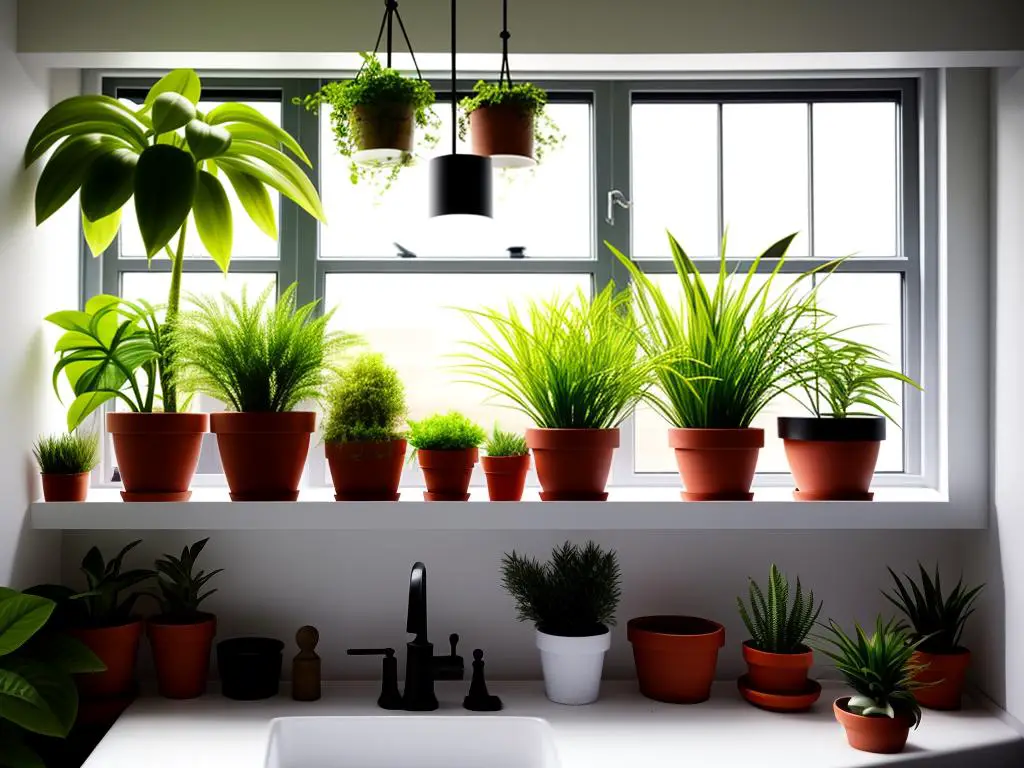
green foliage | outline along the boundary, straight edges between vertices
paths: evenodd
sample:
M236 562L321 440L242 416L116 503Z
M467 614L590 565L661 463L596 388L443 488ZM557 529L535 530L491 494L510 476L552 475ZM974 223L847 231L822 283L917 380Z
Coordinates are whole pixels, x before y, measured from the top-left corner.
M547 112L547 94L543 89L529 82L519 82L511 85L507 82L493 83L481 80L474 86L474 95L463 98L459 104L462 113L459 118L459 135L464 141L468 133L468 123L467 116L478 108L505 105L515 107L532 116L534 121L534 150L536 159L539 163L546 154L556 149L564 143L565 136Z
M182 316L171 340L172 356L181 385L187 391L204 393L227 404L230 409L241 412L285 412L294 409L304 399L320 400L331 368L342 351L357 340L351 335L327 329L332 312L314 318L316 302L296 307L296 284L291 284L273 306L268 306L273 287L268 287L255 302L250 302L244 290L240 301L222 293L220 302L210 297L191 297L196 309Z
M462 310L478 331L482 340L465 342L472 351L461 355L467 362L459 367L476 383L510 400L540 428L613 428L626 418L648 389L658 359L638 359L638 330L630 308L630 292L617 292L611 284L591 299L580 289L574 299L556 299L546 302L530 302L525 318L511 302L505 312L492 309Z
M386 442L400 439L403 435L399 428L407 412L405 389L397 371L386 364L382 354L364 353L339 370L337 380L327 394L327 411L323 426L323 441L330 443L363 442Z
M461 413L452 411L446 414L435 414L419 421L409 421L409 442L416 450L460 450L477 447L487 438L484 430Z
M749 610L741 598L737 596L737 604L740 615L750 634L753 648L772 653L799 653L805 651L804 641L820 614L822 602L815 607L815 599L813 591L805 595L798 577L791 608L789 604L790 587L786 576L772 563L770 570L767 600L759 585L749 577Z
M857 694L849 699L848 709L855 714L893 718L898 714L912 717L915 729L920 722L921 711L912 691L919 687L913 677L920 667L912 663L912 656L921 641L913 642L905 627L894 619L886 622L878 615L874 634L868 636L860 624L855 624L855 636L851 637L831 618L825 627L827 634L816 638L826 644L815 648L831 659L848 684Z
M521 456L529 454L528 447L524 436L514 432L501 430L496 424L485 444L485 450L488 456L495 457Z
M910 575L904 574L906 585L892 569L888 568L896 587L890 592L882 592L886 599L900 610L913 624L915 637L918 641L922 650L929 653L946 654L957 652L960 648L961 637L967 620L974 611L974 604L985 584L970 588L965 587L961 578L947 597L943 595L939 570L937 565L932 579L922 566L919 562L920 584L916 583Z
M502 585L516 601L519 621L534 623L539 630L547 634L571 637L591 636L600 633L606 626L615 624L615 615L621 596L621 573L615 550L606 552L592 540L582 547L566 542L552 551L551 561L542 564L533 558L518 555L515 551L504 556L502 563Z
M294 103L316 114L324 104L331 108L331 122L337 148L341 155L349 158L360 149L359 123L353 117L356 108L386 105L407 105L413 108L414 121L419 128L428 130L422 141L427 148L435 146L439 140L440 121L431 108L435 100L433 88L424 80L405 77L396 70L384 67L375 54L362 53L363 67L354 79L326 83L315 93L293 99ZM391 165L367 165L350 162L350 181L355 184L362 180L381 183L385 192L395 180L402 168L410 166L415 156L405 152L399 162Z
M98 462L98 439L95 434L81 435L73 433L43 436L38 439L33 448L33 454L42 474L77 474L91 471Z
M681 298L677 303L623 254L607 244L631 274L636 287L638 324L642 327L641 345L646 356L670 358L656 370L660 393L649 398L653 407L676 428L745 428L772 399L796 386L801 376L801 367L819 332L813 324L818 317L828 317L814 302L817 287L811 285L810 275L831 271L837 262L828 263L797 277L776 294L774 287L795 234L778 241L752 262L746 275L731 275L727 267L725 237L722 242L717 285L710 292L696 266L671 234L669 238L675 269L680 281ZM760 287L755 287L757 269L762 262L775 265ZM801 296L798 290L805 285L808 290Z
M224 569L216 569L208 573L202 570L193 573L197 558L210 539L206 538L183 548L179 558L169 553L156 561L158 593L156 597L160 605L162 617L168 621L185 624L198 622L202 616L198 606L218 590L213 589L203 592L204 585Z

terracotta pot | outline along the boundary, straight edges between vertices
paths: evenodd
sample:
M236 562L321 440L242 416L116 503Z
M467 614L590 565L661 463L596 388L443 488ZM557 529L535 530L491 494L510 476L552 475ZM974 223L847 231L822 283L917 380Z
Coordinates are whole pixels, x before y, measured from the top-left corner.
M102 672L76 675L76 683L81 696L85 698L120 697L133 695L135 688L135 671L138 647L143 625L142 620L134 620L120 626L88 628L76 628L69 630L69 634L85 644L106 665L106 670Z
M480 459L488 488L489 500L494 501L520 501L524 491L526 478L530 465L530 456L527 454L519 456L503 456L497 457L485 456Z
M203 435L209 430L209 414L183 413L122 413L110 412L106 417L107 428L112 437L116 463L125 489L121 494L124 501L184 501L191 497L189 486L198 464Z
M378 501L395 501L400 497L398 492L407 446L406 439L385 442L326 443L326 454L338 501L357 500Z
M315 429L316 413L295 411L280 413L245 413L227 412L211 414L211 429L217 436L218 446L232 501L295 501L310 442L310 435Z
M960 649L953 654L935 654L917 651L913 654L912 663L918 665L928 665L916 674L914 679L925 685L913 692L920 706L938 710L959 710L971 656L967 649Z
M733 429L707 429L671 428L669 432L669 444L674 449L679 472L686 490L681 494L685 501L752 500L753 495L750 491L756 467L759 451L764 446L764 430L757 428Z
M807 674L813 663L813 652L804 646L802 652L787 654L766 652L752 648L750 640L743 642L743 657L748 666L748 680L750 687L756 691L769 694L800 694L807 690Z
M216 619L213 615L203 614L204 619L197 623L181 624L163 621L158 617L147 622L147 632L152 648L160 695L173 699L188 699L205 694L209 673L212 644L216 631Z
M45 502L81 502L87 499L91 476L90 472L70 474L53 474L41 473L43 496Z
M605 489L610 471L614 449L619 446L619 429L554 429L532 428L526 431L526 441L533 455L539 482L542 488L541 497L543 501L585 500L607 500Z
M480 107L469 114L469 123L473 154L491 157L494 167L528 167L536 164L534 157L534 114L517 106L508 104L502 105Z
M403 103L382 104L358 106L353 109L350 119L350 125L359 151L392 149L404 153L411 153L413 149L415 129L414 110L411 104Z
M699 703L708 700L715 673L719 649L725 645L725 627L715 622L697 617L668 615L636 618L628 621L627 636L632 645L641 693L648 698L669 703L686 704Z
M783 438L786 455L797 487L794 498L804 501L837 500L869 500L873 498L870 488L881 444L886 434L886 423L883 417L866 416L842 418L780 417L778 421L779 436Z
M465 501L469 499L468 489L473 469L478 457L478 449L474 447L469 449L451 450L417 450L417 459L424 476L427 489L423 497L428 501Z
M884 754L900 753L905 747L913 722L911 718L900 715L894 718L882 716L864 716L851 713L845 708L851 697L843 697L834 701L833 708L836 719L844 727L850 746L861 751Z

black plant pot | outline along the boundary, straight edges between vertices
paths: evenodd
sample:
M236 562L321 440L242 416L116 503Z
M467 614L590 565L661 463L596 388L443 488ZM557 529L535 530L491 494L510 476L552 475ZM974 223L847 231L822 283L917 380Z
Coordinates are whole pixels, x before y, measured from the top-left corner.
M840 442L850 442L863 441L874 442L886 440L886 420L879 416L853 416L844 418L825 417L821 418L809 417L778 417L778 436L785 440Z
M873 499L870 488L881 444L886 435L886 420L879 416L857 416L842 418L782 417L778 418L778 433L783 440L786 454L797 488L794 495L800 501L857 500L865 501Z
M282 654L284 643L276 639L256 637L243 637L226 640L217 644L217 655L222 695L233 700L256 700L274 697L278 694L282 665Z

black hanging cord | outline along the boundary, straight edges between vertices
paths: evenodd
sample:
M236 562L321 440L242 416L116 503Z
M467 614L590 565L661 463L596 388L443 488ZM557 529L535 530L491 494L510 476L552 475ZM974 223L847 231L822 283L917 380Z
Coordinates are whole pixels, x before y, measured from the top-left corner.
M508 27L508 0L503 0L503 28L500 36L502 40L502 60L501 69L499 77L499 87L506 80L510 89L512 86L512 81L508 57L508 44L511 36Z
M385 0L385 11L373 51L374 55L378 53L385 31L387 32L386 47L386 68L392 68L393 38L393 18L397 18L399 26L415 67L418 79L423 79L413 48L398 9L398 0ZM365 66L365 61L357 73L357 78Z
M456 69L456 0L451 0L451 87L452 139L452 155L457 154L457 105L458 101L457 96Z

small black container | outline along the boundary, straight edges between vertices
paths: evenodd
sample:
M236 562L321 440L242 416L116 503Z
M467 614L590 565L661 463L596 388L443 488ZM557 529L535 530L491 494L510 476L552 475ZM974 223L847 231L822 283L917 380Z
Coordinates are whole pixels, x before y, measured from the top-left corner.
M279 691L284 643L276 639L257 637L242 637L222 641L217 644L217 655L222 695L233 700L256 700L274 697Z

